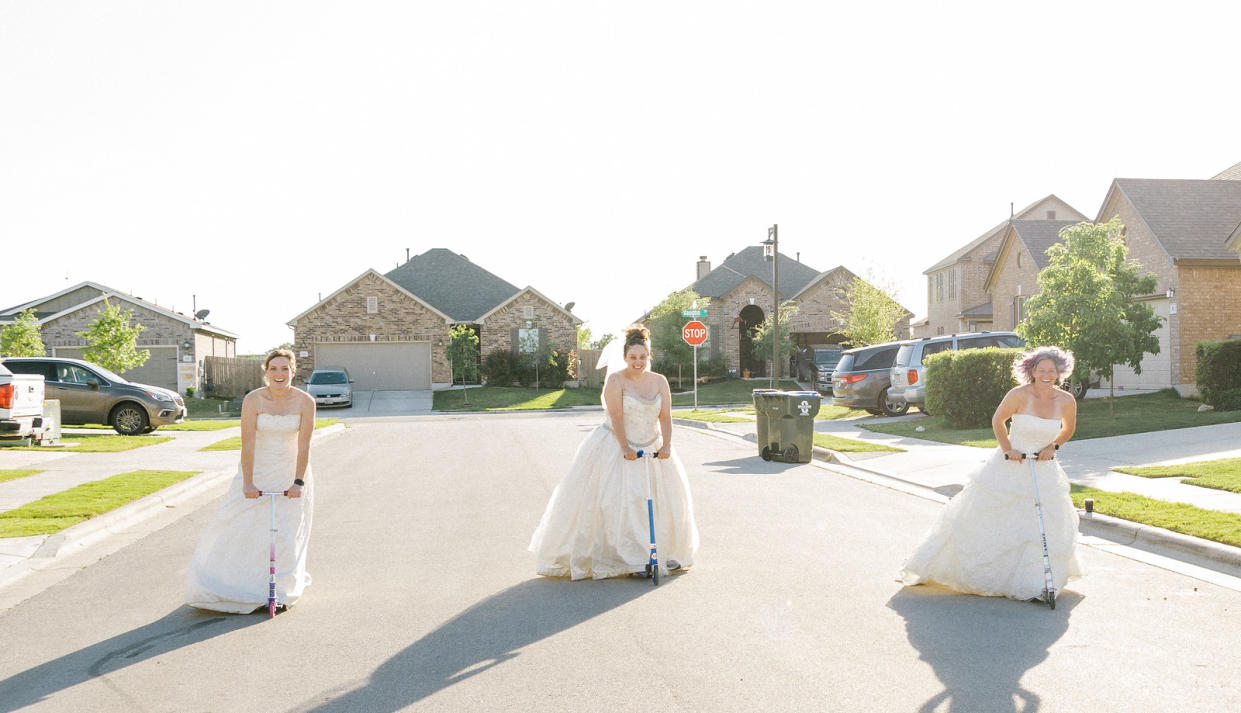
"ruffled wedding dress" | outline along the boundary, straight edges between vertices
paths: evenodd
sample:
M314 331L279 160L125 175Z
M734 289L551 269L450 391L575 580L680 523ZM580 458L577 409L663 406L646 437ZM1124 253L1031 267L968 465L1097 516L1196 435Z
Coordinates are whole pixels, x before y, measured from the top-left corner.
M1040 531L1034 501L1029 462L1008 462L998 449L947 506L901 571L899 580L911 585L932 581L961 592L1026 600L1041 597L1045 586ZM1068 578L1082 574L1075 552L1078 536L1078 516L1069 495L1069 481L1057 460L1034 462L1055 589L1060 592ZM1010 441L1013 448L1026 453L1043 449L1059 432L1061 421L1024 414L1015 414L1012 419Z
M267 605L271 511L270 496L247 500L242 493L242 476L240 466L230 487L199 541L187 574L185 602L194 607L232 613L248 613ZM306 570L307 545L312 525L314 482L308 465L304 479L306 483L301 498L275 497L276 525L277 597L280 604L295 604L312 578ZM283 491L293 486L301 414L280 415L260 413L257 418L253 480L255 487L263 491Z
M692 499L685 470L673 450L670 458L626 461L607 420L582 442L563 480L554 491L528 549L537 555L537 570L540 575L599 579L643 571L649 559L649 536L644 467L650 468L656 539L661 573L666 573L668 560L675 560L684 567L690 566L698 546L698 534L693 515ZM658 424L661 396L649 401L626 391L622 397L623 420L631 448L649 453L662 447L662 438Z

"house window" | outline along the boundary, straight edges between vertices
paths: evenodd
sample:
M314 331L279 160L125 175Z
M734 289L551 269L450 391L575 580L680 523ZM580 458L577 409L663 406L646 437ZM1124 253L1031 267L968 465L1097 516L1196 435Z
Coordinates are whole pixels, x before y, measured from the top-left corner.
M539 336L537 328L528 329L521 327L518 331L518 351L521 353L537 353L539 344Z
M943 326L939 326L938 328L937 326L937 335L943 335L944 333L944 328Z
M933 278L930 276L928 276L928 304L935 304L934 295L934 287Z
M376 314L378 311L378 298L375 296L368 296L366 299L366 314Z
M1016 262L1017 268L1021 268L1022 266L1022 256L1020 251L1019 251L1016 256Z
M1046 220L1056 220L1056 210L1047 210L1046 213Z
M1025 305L1028 297L1019 295L1013 298L1012 313L1014 327L1024 321L1026 317L1026 312Z
M943 302L944 298L944 285L943 272L936 274L936 302Z
M950 269L948 273L948 299L956 299L956 278L955 269Z
M535 315L534 314L534 306L524 306L523 309L523 319L533 319Z

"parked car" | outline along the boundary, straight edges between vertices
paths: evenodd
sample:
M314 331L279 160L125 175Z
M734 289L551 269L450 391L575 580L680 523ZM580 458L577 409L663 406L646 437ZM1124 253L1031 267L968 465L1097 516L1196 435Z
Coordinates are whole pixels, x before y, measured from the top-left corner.
M926 414L925 399L926 382L924 374L924 358L942 351L989 347L1025 348L1025 340L1014 332L979 332L926 337L909 341L900 347L890 370L890 397L904 400L908 405L917 405L922 412Z
M38 438L42 432L43 420L44 385L42 378L36 375L14 374L0 362L0 438Z
M352 406L352 380L345 368L324 368L314 370L307 381L306 391L315 399L316 405L324 406L331 405Z
M44 379L46 398L61 401L61 424L108 424L123 436L152 432L160 426L183 422L186 417L186 407L180 395L168 389L131 382L98 365L78 359L51 357L8 357L1 363L14 373L42 375Z
M812 345L804 348L798 353L797 364L797 379L804 382L812 382L819 393L831 394L831 376L844 351L837 345Z
M844 351L832 377L833 405L864 409L875 415L899 416L907 413L908 405L904 400L892 397L890 393L890 369L901 346L909 342L902 340L873 345Z

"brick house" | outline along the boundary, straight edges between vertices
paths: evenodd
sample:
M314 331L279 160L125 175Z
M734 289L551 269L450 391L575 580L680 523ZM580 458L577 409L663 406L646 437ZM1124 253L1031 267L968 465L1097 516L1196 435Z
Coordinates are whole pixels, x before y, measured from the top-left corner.
M992 320L989 329L995 331L1012 331L1025 317L1025 304L1029 297L1038 292L1037 274L1051 262L1046 250L1060 241L1059 233L1061 229L1082 222L1075 220L1013 220L1005 227L1000 248L992 262L992 268L982 288L990 297L989 304L993 306Z
M359 390L426 389L449 385L452 373L444 350L450 328L459 324L469 325L479 334L481 355L497 350L517 350L521 345L566 353L576 349L578 318L530 286L522 290L448 249L436 248L414 257L384 275L371 268L288 322L294 330L294 344L298 359L298 382L303 382L316 367L346 367Z
M1001 248L1011 221L1062 221L1077 222L1089 220L1086 216L1056 196L1051 194L1014 213L1009 220L998 224L924 271L927 277L928 303L927 317L915 323L914 335L920 337L959 332L1000 329L992 324L996 316L985 285Z
M1116 384L1146 387L1174 387L1183 394L1194 394L1195 345L1200 341L1224 339L1241 333L1241 262L1228 246L1236 246L1238 226L1241 222L1241 181L1218 177L1208 180L1158 179L1114 179L1097 216L1098 222L1118 217L1125 226L1129 256L1158 278L1156 292L1144 298L1165 322L1158 332L1161 353L1145 357L1141 375L1126 367L1116 367ZM1241 177L1241 164L1228 169Z
M85 331L98 317L106 298L111 305L132 313L131 324L140 324L145 328L138 335L137 346L151 353L144 364L120 375L131 381L171 389L183 394L188 387L200 388L205 356L235 357L237 335L204 321L91 281L87 281L53 294L4 310L0 310L0 325L11 323L25 310L33 309L40 326L42 339L48 356L82 358L86 341L76 333Z
M766 375L769 355L754 354L751 337L753 329L765 320L773 307L772 266L763 256L763 246L751 246L729 256L714 270L704 255L697 264L697 279L691 286L698 295L711 298L705 323L709 329L708 358L722 357L728 373L739 374L748 370L755 376ZM798 313L791 319L790 340L797 345L842 343L845 339L838 331L840 324L830 316L832 311L848 314L848 305L842 297L856 275L842 266L822 273L781 252L779 267L779 282L781 301L793 301L798 307ZM899 339L909 335L908 320L912 313L907 311L893 328Z

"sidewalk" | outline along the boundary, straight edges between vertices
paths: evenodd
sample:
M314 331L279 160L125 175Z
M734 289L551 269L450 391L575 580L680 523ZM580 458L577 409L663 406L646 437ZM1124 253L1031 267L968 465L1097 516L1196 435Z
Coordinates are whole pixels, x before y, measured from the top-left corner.
M1212 510L1241 513L1241 494L1183 484L1179 478L1144 478L1113 471L1117 466L1162 465L1224 458L1241 457L1241 422L1074 441L1070 441L1057 454L1071 482L1111 492L1131 492L1166 501L1181 502ZM879 418L816 422L815 431L905 449L905 452L841 453L836 456L844 463L922 485L948 496L955 494L963 486L967 476L991 455L991 449L955 445L873 432L862 428L862 424L909 420L916 421L926 417L916 414L893 419ZM723 430L754 439L754 423L712 424Z

